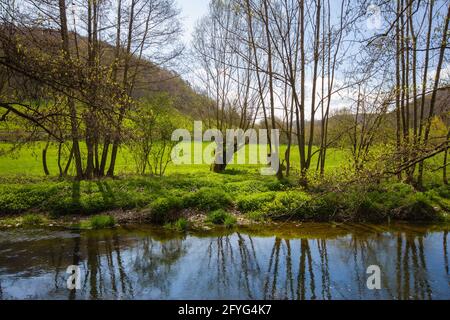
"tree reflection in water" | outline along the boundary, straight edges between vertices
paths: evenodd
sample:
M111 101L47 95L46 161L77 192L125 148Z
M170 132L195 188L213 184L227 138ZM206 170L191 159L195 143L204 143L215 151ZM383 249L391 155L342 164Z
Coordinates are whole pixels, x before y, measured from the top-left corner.
M116 231L54 234L50 231L43 231L37 236L33 234L5 234L0 240L0 298L109 299L164 299L168 298L187 299L322 299L450 299L448 247L447 243L448 231L430 231L426 228L382 227L351 225L334 231L333 235L292 229L288 235L276 229L272 234L245 230L239 230L233 233L206 234L185 236L175 235L152 228L140 230L120 230ZM82 289L69 291L66 287L66 268L70 265L79 265L82 271ZM367 288L367 269L371 265L379 265L382 270L382 291L372 291Z

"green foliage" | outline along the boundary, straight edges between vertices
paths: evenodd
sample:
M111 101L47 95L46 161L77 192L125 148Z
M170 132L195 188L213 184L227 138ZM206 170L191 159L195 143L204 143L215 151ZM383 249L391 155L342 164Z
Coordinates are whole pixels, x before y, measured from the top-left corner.
M221 209L213 211L207 214L207 222L214 223L212 224L220 225L224 224L225 220L228 215L228 214L225 210Z
M238 197L237 201L237 205L240 210L245 213L246 212L254 211L262 209L262 208L267 202L271 202L275 199L276 195L274 192L262 192L264 193L260 193L245 195Z
M98 216L94 216L89 219L89 224L91 228L96 230L100 229L113 228L116 224L114 217L105 215L96 215Z
M132 121L129 127L132 134L128 145L136 165L137 173L143 175L148 172L154 175L163 176L171 160L170 156L175 143L171 140L172 132L181 126L183 117L173 108L173 99L165 93L154 93L142 101L131 116Z
M249 193L260 192L264 192L269 191L269 189L266 182L265 181L257 180L243 180L245 181L231 182L226 184L224 189L228 192L238 194Z
M247 213L246 212L246 217L250 220L257 222L262 222L266 221L268 217L265 216L264 212L260 211L252 211Z
M184 218L180 218L174 223L174 227L177 231L181 231L179 232L185 231L189 228L189 224L188 220Z
M13 214L20 213L27 210L34 209L44 208L47 200L53 196L57 192L58 188L58 184L42 183L44 184L30 185L0 185L0 211L4 214Z
M175 210L181 209L183 204L180 198L175 197L171 196L172 197L161 197L155 200L150 206L151 210L151 217L152 221L160 223L165 221L168 214Z
M26 226L36 226L40 225L45 222L44 221L43 217L39 215L35 214L28 214L22 217L22 224Z
M120 179L82 182L49 180L20 180L20 184L0 183L0 212L7 215L31 212L42 213L49 213L53 216L76 214L93 215L116 210L137 210L148 207L150 220L159 223L174 221L179 217L178 213L183 209L192 208L207 212L230 208L234 205L251 220L263 221L269 219L290 218L304 220L371 220L384 221L389 217L393 219L418 220L428 220L437 218L450 211L449 188L441 185L423 192L419 192L409 185L390 181L375 185L348 184L338 192L330 187L324 190L314 188L307 193L288 181L279 182L273 177L263 177L250 173L239 175L219 175L206 172L204 173L170 175L166 177L128 177ZM282 191L270 191L277 188Z
M195 208L206 211L215 210L228 207L232 203L232 199L227 193L222 190L215 188L202 188L194 193L184 198L184 202L185 206Z
M229 215L227 215L224 220L223 225L227 228L233 228L237 223L237 218L233 216Z
M308 206L311 196L303 192L299 191L289 191L285 192L280 192L276 193L275 199L271 202L266 203L262 208L262 210L267 216L276 217L282 217L290 215L300 217L307 217L307 215L311 213Z

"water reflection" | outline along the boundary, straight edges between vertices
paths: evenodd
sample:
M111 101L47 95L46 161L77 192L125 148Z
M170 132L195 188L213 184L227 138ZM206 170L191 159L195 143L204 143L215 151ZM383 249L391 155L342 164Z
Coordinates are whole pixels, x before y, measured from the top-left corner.
M77 233L42 230L0 231L0 299L227 299L291 299L295 300L366 299L450 299L450 282L448 248L448 230L433 227L402 225L395 226L307 224L302 226L284 225L269 229L244 229L231 233L222 232L191 234L187 236L175 235L159 229L143 227L110 231ZM369 265L379 265L382 270L382 290L370 291L366 285L367 277L366 270ZM66 287L68 265L79 265L82 272L82 289L69 291Z

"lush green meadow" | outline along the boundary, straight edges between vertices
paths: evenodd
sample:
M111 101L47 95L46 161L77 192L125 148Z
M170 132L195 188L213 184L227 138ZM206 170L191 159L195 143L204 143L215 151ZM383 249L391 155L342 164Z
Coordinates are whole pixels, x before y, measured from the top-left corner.
M0 213L7 216L27 213L48 214L52 216L79 215L86 216L116 211L131 211L142 219L159 223L173 223L179 228L184 225L185 215L196 213L210 214L212 222L221 216L224 223L231 224L234 218L225 216L226 211L253 221L284 219L323 221L365 221L369 220L384 221L391 219L420 220L445 219L450 209L450 188L441 184L440 171L433 172L433 168L438 167L442 159L436 158L427 163L427 190L419 192L409 185L397 182L393 179L382 181L378 184L346 184L344 176L351 165L350 153L346 150L331 149L328 157L326 178L316 181L312 176L310 188L306 189L299 185L296 170L299 161L298 150L293 149L292 160L294 169L291 177L280 181L271 176L261 176L258 165L230 165L224 174L211 173L209 164L197 165L179 165L169 164L165 177L147 176L137 176L132 154L125 148L120 151L118 178L79 182L58 178L57 146L50 146L48 153L48 165L52 175L45 178L42 167L41 152L44 144L38 143L0 157ZM10 149L11 145L2 144L3 151ZM284 154L285 146L280 150Z
M22 177L37 178L45 176L42 161L42 151L45 145L42 141L30 144L23 145L19 148L9 143L0 143L0 179L10 178L15 176ZM352 167L352 163L351 152L347 149L332 148L328 151L326 165L326 174L336 176ZM202 164L194 164L193 156L195 145L191 144L191 152L192 164L186 164L176 165L171 162L167 165L166 175L199 173L204 174L210 172L210 164L206 163ZM136 165L133 154L127 147L122 147L118 155L116 167L116 172L118 176L126 176L138 174ZM426 186L435 186L442 184L442 170L436 170L442 166L443 160L443 155L427 160L424 178ZM47 164L50 172L50 176L56 177L59 173L57 161L58 147L56 144L50 144L47 154ZM251 164L236 164L238 156L236 154L233 161L227 169L259 175L259 169L263 166ZM291 162L292 172L294 176L298 173L300 160L297 146L293 146L291 152ZM245 152L246 163L250 163L249 159L250 147L248 146L241 152ZM280 148L281 161L284 161L284 156L287 146L283 144ZM317 153L313 158L312 173L315 169L317 161ZM74 175L74 169L72 165L68 175ZM64 167L66 159L63 156L62 166ZM204 142L203 150L210 144ZM67 149L65 153L67 155Z
M44 176L44 172L42 162L42 151L45 146L44 142L36 142L38 143L28 144L16 149L12 144L4 143L0 143L0 176L23 175L39 177ZM117 161L116 170L118 176L137 174L136 166L132 152L128 148L124 147L119 152ZM332 170L337 170L349 164L350 158L350 154L348 150L336 149L331 149L327 157L327 169ZM169 163L166 174L177 174L209 171L210 164L188 164L176 165ZM52 143L48 150L48 167L51 175L57 176L59 171L57 162L58 146ZM259 165L243 165L235 164L237 161L237 156L235 155L233 164L229 165L229 169L249 171L257 172ZM295 145L291 152L291 162L294 172L299 166L299 154L298 149ZM283 161L287 145L282 145L279 150ZM248 145L245 150L246 156L246 162L249 162L250 147ZM194 143L191 148L192 156L193 161ZM202 148L205 148L210 144L204 143ZM74 168L72 167L69 173L73 174ZM313 163L317 162L317 157L315 157ZM65 163L63 160L63 167Z

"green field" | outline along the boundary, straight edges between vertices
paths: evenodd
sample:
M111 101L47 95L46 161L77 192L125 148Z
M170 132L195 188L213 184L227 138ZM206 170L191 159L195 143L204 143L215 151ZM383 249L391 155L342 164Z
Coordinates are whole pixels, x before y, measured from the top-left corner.
M0 143L0 177L7 177L22 176L38 178L45 176L42 163L42 150L46 144L42 142L24 145L19 148L13 149L13 145L8 143ZM350 150L346 149L339 149L333 148L328 151L327 157L326 168L326 174L336 175L351 167L352 163ZM129 149L125 147L120 149L116 166L116 174L119 176L138 174L133 156ZM431 184L433 185L442 183L442 170L435 170L442 166L444 156L440 155L426 162L426 169L424 177L425 184ZM166 175L181 174L204 173L208 173L210 169L210 164L175 165L171 162L167 168ZM48 166L51 176L57 176L59 172L57 162L57 157L58 149L57 145L50 145L48 152ZM227 167L230 170L242 171L259 175L259 170L262 166L247 164L248 165L235 164L237 156L235 155L234 162ZM298 175L299 161L299 154L297 146L293 146L291 153L291 158L292 172L293 176ZM311 172L315 172L317 161L317 154L312 161L312 168ZM287 146L282 144L280 152L282 162ZM246 161L248 162L249 147L247 146L245 151L246 153ZM68 175L75 175L73 165ZM66 159L65 158L61 165L64 167ZM206 143L202 146L205 148L208 144Z
M22 146L20 149L13 150L13 144L3 143L0 144L0 175L19 175L44 176L42 161L42 150L46 144L42 142ZM119 151L116 169L116 175L128 175L136 173L136 166L134 162L133 155L128 149L124 147ZM331 149L327 157L327 169L332 170L349 164L350 159L348 150L335 149ZM195 165L176 165L169 163L167 170L167 174L191 173L198 171L204 172L209 170L210 164ZM57 159L58 147L55 145L51 145L48 150L48 167L51 175L58 175L58 170ZM297 146L294 146L291 152L291 163L294 172L299 166L299 154ZM231 164L228 169L255 171L261 166L255 165L243 165ZM287 146L282 145L280 154L284 156ZM248 163L249 146L246 146L246 158ZM74 174L73 166L69 173ZM315 157L313 163L316 164L317 158ZM209 144L205 143L204 148ZM234 163L237 160L235 155Z
M446 219L450 207L449 188L442 183L441 170L434 170L440 167L443 159L437 157L427 162L425 179L426 191L419 192L409 185L397 182L394 177L377 183L358 183L346 184L347 175L351 170L351 160L349 150L333 149L329 151L325 178L316 180L312 177L309 190L299 185L298 170L299 157L297 148L292 149L293 175L279 182L274 176L262 176L259 171L262 166L231 164L223 175L210 172L210 165L179 165L169 164L165 177L147 176L138 176L132 154L124 147L119 154L116 179L77 182L70 179L58 179L57 146L50 146L48 153L48 166L52 176L44 177L41 154L44 143L36 143L0 157L0 216L33 213L49 213L56 216L63 216L69 214L92 215L119 210L131 210L136 213L143 212L153 222L171 223L184 209L219 215L237 211L251 220L264 221L272 219L285 219L291 217L301 220L324 221L329 220L348 221L397 219L416 220ZM11 148L11 144L2 144L0 148L3 153ZM284 154L286 146L282 146L280 153ZM317 161L313 161L312 175ZM226 210L220 214L214 210Z

